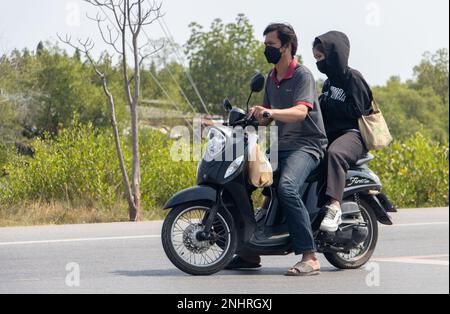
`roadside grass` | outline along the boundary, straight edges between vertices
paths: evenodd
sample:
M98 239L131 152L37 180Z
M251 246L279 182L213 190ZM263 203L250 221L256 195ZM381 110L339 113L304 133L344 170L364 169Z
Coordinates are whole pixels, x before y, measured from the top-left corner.
M106 208L94 201L81 200L72 202L70 201L53 200L49 202L41 200L35 201L25 201L9 206L4 206L0 207L0 227L10 227L29 226L50 225L83 224L123 222L128 222L128 207L126 201L117 202L113 205ZM140 221L149 221L162 220L167 216L167 211L161 208L141 209ZM259 207L263 201L263 197L261 193L255 192L254 197L255 208Z
M92 203L80 201L71 204L59 201L43 202L39 201L35 202L24 201L24 202L7 207L0 208L0 227L36 226L41 225L85 224L99 223L128 222L128 212L126 202L116 204L108 208L101 208ZM141 221L161 220L164 219L166 212L161 209L154 209L152 210L143 210L141 213Z
M62 130L56 138L34 139L35 157L20 156L12 150L6 151L6 158L0 159L0 226L23 226L49 224L68 224L114 222L128 221L128 212L122 186L123 182L110 129L98 130L89 124L85 125L74 122L74 127ZM376 159L368 165L380 178L383 185L383 190L398 208L417 208L449 206L449 173L448 144L435 143L418 133L401 142L396 141L387 149L374 153ZM153 130L141 130L141 194L141 220L157 220L165 218L165 213L161 208L176 193L196 184L197 161L176 161L173 157L173 152L186 151L191 154L193 149L188 142L176 142L165 135ZM127 168L131 168L131 157L129 138L123 138L124 156ZM261 193L254 193L254 208L260 207L262 200Z

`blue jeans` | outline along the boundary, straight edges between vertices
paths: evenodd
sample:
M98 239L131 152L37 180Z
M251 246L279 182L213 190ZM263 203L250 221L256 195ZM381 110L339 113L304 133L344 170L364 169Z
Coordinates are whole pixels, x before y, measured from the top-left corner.
M292 241L295 254L298 255L311 252L316 252L317 250L312 229L311 220L307 209L303 202L300 191L308 177L318 166L321 162L306 152L299 150L293 151L285 151L279 152L279 160L280 178L277 190L280 206L286 217L289 230Z

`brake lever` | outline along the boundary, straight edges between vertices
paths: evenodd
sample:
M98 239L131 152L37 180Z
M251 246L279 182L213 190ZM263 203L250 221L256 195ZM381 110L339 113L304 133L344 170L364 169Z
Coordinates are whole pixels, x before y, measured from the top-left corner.
M248 114L246 117L241 120L238 121L234 124L235 126L243 124L250 124L257 127L259 124L255 117L252 115Z
M246 119L246 121L247 123L256 127L260 126L259 125L259 123L256 118L252 115L251 116L249 115Z

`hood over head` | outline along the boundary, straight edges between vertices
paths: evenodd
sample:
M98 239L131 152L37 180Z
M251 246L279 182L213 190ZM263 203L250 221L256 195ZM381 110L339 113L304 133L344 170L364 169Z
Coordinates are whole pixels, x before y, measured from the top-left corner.
M348 64L350 55L350 43L349 39L346 34L338 31L331 31L329 32L317 37L314 42L314 46L321 44L324 50L326 56L326 60L327 68L329 73L325 73L331 78L334 77L340 77L345 76L349 68Z

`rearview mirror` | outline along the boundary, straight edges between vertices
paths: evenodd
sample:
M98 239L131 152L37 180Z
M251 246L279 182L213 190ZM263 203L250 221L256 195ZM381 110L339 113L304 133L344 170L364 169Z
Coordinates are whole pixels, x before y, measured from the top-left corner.
M265 81L265 77L260 73L258 73L252 78L250 86L253 93L257 93L262 91L264 89Z
M223 104L223 106L226 111L226 112L230 112L233 109L231 103L228 98L225 98Z

